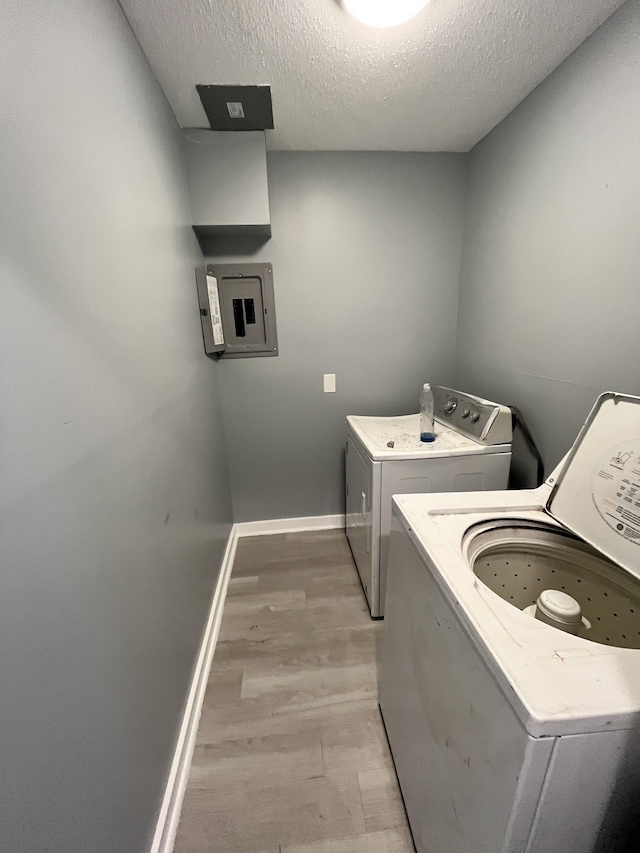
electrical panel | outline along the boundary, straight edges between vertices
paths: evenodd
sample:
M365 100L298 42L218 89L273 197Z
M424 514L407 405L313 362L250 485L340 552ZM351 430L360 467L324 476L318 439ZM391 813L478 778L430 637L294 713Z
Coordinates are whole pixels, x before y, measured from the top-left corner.
M271 264L215 264L196 270L196 277L205 352L223 358L257 357L276 356L278 351L272 269Z

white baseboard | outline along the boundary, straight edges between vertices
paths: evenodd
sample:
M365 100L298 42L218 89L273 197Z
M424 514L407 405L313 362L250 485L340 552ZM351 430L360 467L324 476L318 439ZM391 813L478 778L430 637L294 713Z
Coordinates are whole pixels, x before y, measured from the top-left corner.
M343 528L345 524L345 514L335 514L337 515L317 516L294 518L285 518L236 523L237 535L241 537L296 532Z
M233 525L229 537L212 601L185 708L173 759L150 853L172 853L189 772L208 678L219 632L225 600L238 540L237 525Z
M162 804L150 853L171 853L174 845L182 804L187 783L209 674L220 628L223 610L239 537L281 533L333 529L344 527L345 515L335 515L280 519L238 523L232 526L212 600L211 607L194 671Z

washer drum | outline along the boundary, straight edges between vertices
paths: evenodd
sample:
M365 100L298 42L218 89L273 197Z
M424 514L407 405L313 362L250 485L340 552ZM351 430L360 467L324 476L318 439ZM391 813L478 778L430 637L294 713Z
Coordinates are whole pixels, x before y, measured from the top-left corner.
M577 635L597 643L624 648L640 649L640 582L578 538L554 526L506 519L498 524L492 522L479 524L467 534L466 543L468 560L477 578L491 590L514 607L523 610L535 605L541 593L547 590L558 590L566 593L578 602L586 623ZM560 630L550 625L550 630Z

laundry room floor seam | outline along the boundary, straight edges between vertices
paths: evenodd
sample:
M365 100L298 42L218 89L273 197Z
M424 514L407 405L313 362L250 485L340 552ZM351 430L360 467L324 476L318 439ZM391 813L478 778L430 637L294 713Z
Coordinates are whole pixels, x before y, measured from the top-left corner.
M218 641L205 698L174 853L369 853L413 853L414 849L378 707L377 688L377 657L383 623L371 619L343 530L330 530L243 538L239 541Z

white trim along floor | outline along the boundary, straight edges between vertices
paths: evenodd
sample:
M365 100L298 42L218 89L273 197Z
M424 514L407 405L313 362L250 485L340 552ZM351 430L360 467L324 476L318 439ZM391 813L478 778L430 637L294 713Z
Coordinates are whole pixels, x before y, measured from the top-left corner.
M261 535L309 531L329 530L344 527L344 515L331 515L299 518L278 519L237 523L232 526L220 571L212 597L212 602L185 707L168 779L151 848L149 853L172 853L183 801L188 779L208 680L222 620L223 611L239 538Z

